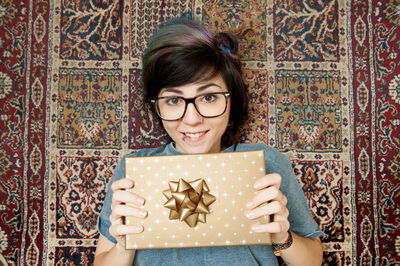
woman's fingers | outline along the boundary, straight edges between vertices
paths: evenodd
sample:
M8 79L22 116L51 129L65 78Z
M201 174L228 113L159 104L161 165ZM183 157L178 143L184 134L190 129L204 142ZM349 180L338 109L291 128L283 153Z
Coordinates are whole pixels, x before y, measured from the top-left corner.
M287 197L280 191L281 177L279 174L268 174L256 180L253 187L259 191L247 204L248 211L246 213L247 218L252 219L256 219L267 215L271 215L272 221L265 224L254 224L251 229L256 232L264 232L271 233L273 237L281 239L280 238L289 230L290 224L288 220L289 212L286 206L287 204Z
M268 174L262 177L257 179L254 184L254 188L258 190L260 190L271 186L275 186L278 188L280 187L281 181L281 176L278 174L274 173L272 174Z
M134 187L134 181L126 178L122 178L112 183L111 188L114 192L118 190L125 189L129 189Z
M143 226L139 225L128 225L114 224L116 225L111 225L109 229L110 234L116 238L122 237L127 235L128 234L137 234L142 232L143 230Z
M283 232L287 232L289 230L290 226L289 222L286 220L282 221L275 221L265 224L256 224L252 225L252 230L255 232L259 233L264 232L274 234L278 234Z
M139 206L140 206L144 205L145 201L146 200L142 197L134 193L124 190L118 190L113 193L113 197L112 200L114 204L118 204L122 203L126 204L127 203L133 204Z
M247 204L247 208L252 209L256 208L256 207L271 201L277 201L281 202L282 205L286 206L287 202L287 199L284 194L280 191L278 187L274 186L270 186L270 187L264 189L258 192Z
M143 230L143 226L139 225L123 225L119 223L116 223L111 225L109 229L109 233L115 238L118 244L125 248L125 238L127 234L137 234L142 232Z
M283 204L279 201L274 201L261 205L254 209L250 210L246 212L246 217L249 219L256 219L261 217L265 215L279 215L287 218L289 214L289 212L287 208L286 209L286 204Z
M128 234L135 234L139 233L143 231L143 226L139 225L127 225L123 224L123 217L129 216L134 217L141 218L145 218L147 215L147 211L138 206L143 206L145 202L144 198L134 193L127 190L128 189L132 189L134 187L134 183L131 179L124 178L112 183L111 188L113 192L112 202L111 207L112 212L110 216L111 225L109 229L110 234L115 238L120 245L125 246L125 236Z
M112 213L110 217L110 219L111 221L116 220L122 217L126 216L130 216L140 218L145 218L147 215L147 211L143 209L138 208L128 205L115 205L113 206L112 207Z
M282 200L282 194L279 189L281 182L281 176L278 174L268 174L256 180L254 184L254 188L259 191L256 196L253 197L247 204L247 208L252 209L266 202L274 200Z

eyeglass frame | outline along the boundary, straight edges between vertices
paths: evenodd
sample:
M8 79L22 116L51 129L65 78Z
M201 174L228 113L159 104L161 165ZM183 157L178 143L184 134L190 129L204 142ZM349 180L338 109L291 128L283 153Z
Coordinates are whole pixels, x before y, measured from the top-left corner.
M213 118L221 116L226 112L227 107L228 103L228 99L231 95L231 93L229 92L209 92L211 93L206 93L198 95L194 97L189 98L185 98L180 96L169 96L159 97L155 99L150 100L151 103L155 105L156 112L157 114L160 118L161 119L165 121L176 121L181 119L185 114L187 109L188 103L192 103L195 108L195 109L199 115L205 118ZM196 105L195 100L199 97L205 96L208 95L212 95L214 94L222 94L225 98L225 107L222 113L218 115L212 116L206 116L201 113L198 109ZM182 99L185 101L185 107L181 117L180 117L176 119L165 119L161 117L159 108L158 104L158 100L161 99L170 98L172 97Z

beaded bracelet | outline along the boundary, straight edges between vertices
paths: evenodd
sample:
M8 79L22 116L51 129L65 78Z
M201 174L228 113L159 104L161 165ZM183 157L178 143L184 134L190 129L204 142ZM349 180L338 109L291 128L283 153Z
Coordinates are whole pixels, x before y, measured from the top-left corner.
M288 237L284 243L272 243L272 245L273 251L276 256L281 256L281 251L288 248L292 245L293 241L292 235L290 230L289 232L288 230Z

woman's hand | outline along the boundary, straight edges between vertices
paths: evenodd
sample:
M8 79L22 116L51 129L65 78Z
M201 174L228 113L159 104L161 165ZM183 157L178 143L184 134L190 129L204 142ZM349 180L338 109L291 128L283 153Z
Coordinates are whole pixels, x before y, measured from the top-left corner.
M131 179L123 178L113 183L111 186L113 193L111 208L112 211L110 217L111 225L109 229L110 234L117 240L117 247L120 246L125 248L125 236L128 234L135 234L139 233L143 231L143 227L140 225L124 225L123 220L125 216L130 216L140 218L145 218L147 215L147 211L139 207L144 205L145 199L134 193L128 191L126 190L134 187L134 183Z
M249 209L246 213L247 218L254 219L268 215L272 216L271 222L266 224L256 224L252 226L252 230L256 232L267 232L271 234L272 241L276 243L281 243L285 242L288 236L288 231L290 227L290 224L288 220L289 212L286 206L287 202L286 196L280 191L281 177L279 174L268 174L256 180L253 187L258 191L257 195L252 198L245 206Z

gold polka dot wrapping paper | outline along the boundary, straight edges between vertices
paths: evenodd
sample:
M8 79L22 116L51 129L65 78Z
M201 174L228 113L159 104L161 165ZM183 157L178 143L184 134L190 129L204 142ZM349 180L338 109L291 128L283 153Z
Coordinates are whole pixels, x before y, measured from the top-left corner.
M253 187L255 180L266 174L264 151L239 152L143 157L129 157L125 159L125 176L135 181L135 186L131 191L140 195L146 199L144 207L148 212L148 216L144 219L132 217L125 217L126 224L142 224L145 230L138 234L126 235L126 248L133 249L187 248L192 247L221 246L254 245L271 245L270 235L266 233L256 233L251 230L251 224L269 222L270 217L266 216L255 220L246 219L245 212L247 211L246 204L257 192Z

